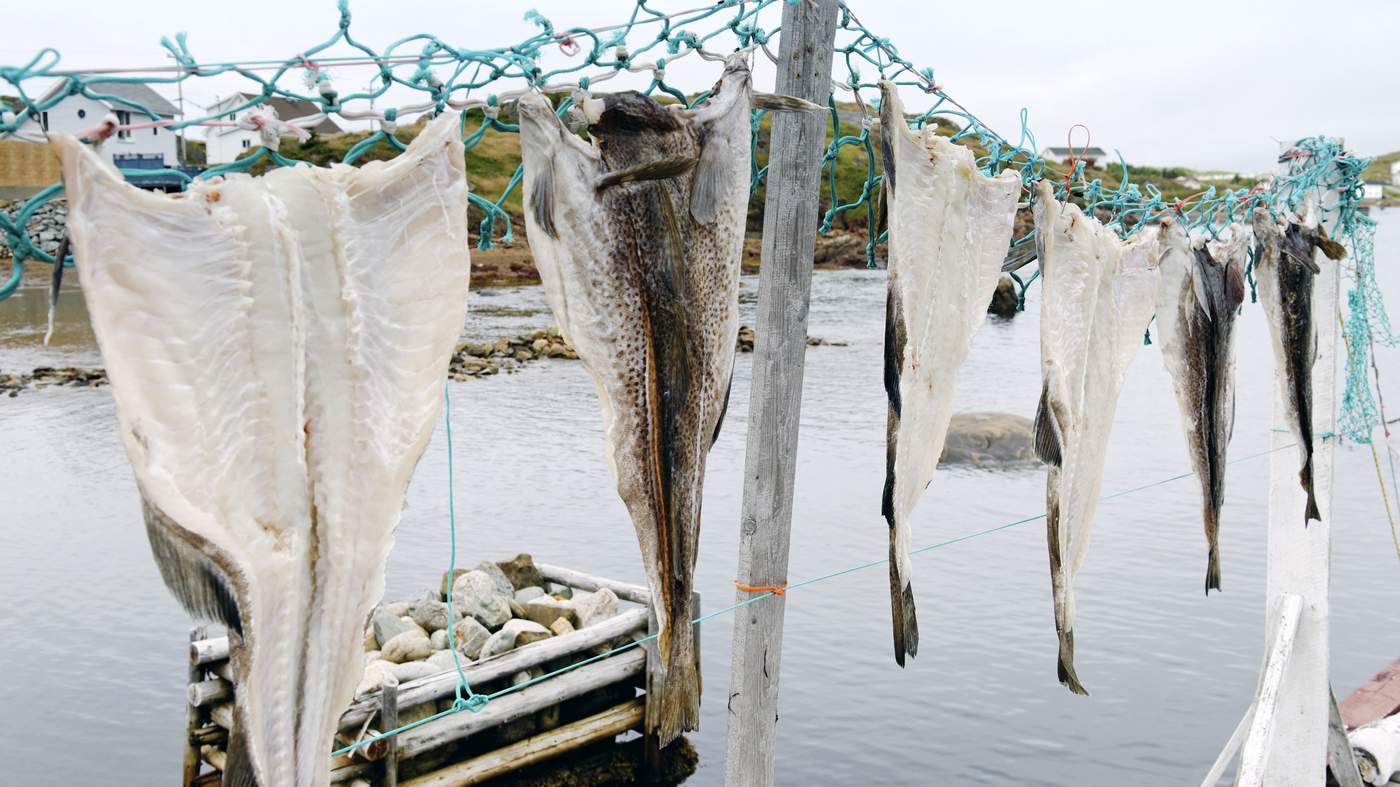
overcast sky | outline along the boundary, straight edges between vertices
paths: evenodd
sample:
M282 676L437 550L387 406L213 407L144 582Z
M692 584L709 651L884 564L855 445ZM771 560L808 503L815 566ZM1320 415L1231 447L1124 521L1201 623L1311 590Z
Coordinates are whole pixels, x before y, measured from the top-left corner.
M1267 2L1184 0L1174 3L1004 1L992 15L983 3L894 0L847 0L864 24L890 39L917 66L932 66L945 90L1014 142L1023 106L1040 147L1064 145L1068 128L1079 122L1091 127L1093 144L1121 152L1130 163L1262 171L1272 168L1278 140L1320 133L1345 137L1349 147L1364 155L1400 150L1400 2L1388 0L1274 0ZM65 69L166 63L158 38L186 30L194 56L204 62L288 57L332 34L337 22L334 0L239 0L227 3L151 0L110 3L51 0L25 4L23 13L6 13L0 64L19 64L44 45L60 49ZM594 27L626 20L632 0L494 0L352 0L352 33L377 49L402 36L429 31L460 48L489 48L517 42L535 32L522 14L535 7L561 28L578 25ZM717 65L692 59L675 65L667 79L689 92L709 86L716 77ZM200 105L247 85L236 77L189 80L184 98ZM342 92L363 84L372 71L342 67L331 72ZM653 0L652 6L669 12L704 5L703 0ZM759 86L771 87L772 71L757 73ZM923 101L913 93L905 97L912 110Z

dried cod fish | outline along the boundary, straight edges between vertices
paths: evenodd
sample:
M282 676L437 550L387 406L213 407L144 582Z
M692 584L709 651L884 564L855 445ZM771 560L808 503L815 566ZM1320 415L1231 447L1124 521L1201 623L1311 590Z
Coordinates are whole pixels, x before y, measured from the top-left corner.
M1074 693L1087 694L1073 669L1075 602L1073 580L1082 565L1100 492L1104 459L1118 397L1128 366L1136 353L1153 312L1157 281L1155 238L1142 234L1126 242L1074 205L1057 202L1052 186L1042 180L1036 187L1035 217L1037 252L1043 274L1041 324L1042 391L1035 424L1037 454L1049 467L1047 482L1047 531L1057 633L1059 638L1058 677Z
M1248 236L1243 225L1228 225L1221 233L1221 240L1192 239L1180 224L1167 219L1159 229L1160 286L1157 295L1156 320L1164 365L1171 376L1193 467L1202 487L1202 513L1208 548L1208 564L1204 590L1220 589L1219 524L1223 504L1227 452L1234 425L1235 383L1234 323L1244 296L1244 270Z
M117 401L121 435L137 477L152 548L166 585L192 615L228 625L237 687L225 785L326 785L333 734L363 672L359 645L366 616L382 593L384 566L410 478L440 410L448 360L464 321L469 268L464 162L457 115L434 119L399 158L355 168L284 168L259 177L237 175L197 182L184 194L169 196L140 191L71 136L52 139L63 166L78 273Z
M884 381L888 398L887 471L881 509L890 530L889 569L895 657L900 666L918 651L918 633L911 579L910 546L911 512L934 476L950 422L958 370L968 354L976 330L983 324L1010 242L1021 180L1014 170L989 178L978 170L973 152L936 134L934 128L912 131L905 121L902 103L892 82L881 82L881 133L884 199L889 225Z

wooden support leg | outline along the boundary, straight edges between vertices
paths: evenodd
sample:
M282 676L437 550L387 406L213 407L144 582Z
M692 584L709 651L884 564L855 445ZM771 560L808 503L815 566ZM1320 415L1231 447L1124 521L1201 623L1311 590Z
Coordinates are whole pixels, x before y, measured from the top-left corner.
M1291 594L1280 595L1274 626L1274 638L1265 660L1250 728L1243 745L1239 770L1236 782L1239 787L1261 787L1265 782L1265 772L1273 739L1281 686L1294 648L1302 604L1301 598Z
M1329 697L1330 715L1328 735L1328 766L1340 787L1364 787L1355 755L1347 735L1336 700L1335 693L1329 688Z
M382 686L380 715L382 728L387 732L399 726L398 717L398 681L393 675L386 675ZM386 787L397 787L398 779L397 768L399 755L396 735L386 739L387 749L383 762L384 774L382 784Z

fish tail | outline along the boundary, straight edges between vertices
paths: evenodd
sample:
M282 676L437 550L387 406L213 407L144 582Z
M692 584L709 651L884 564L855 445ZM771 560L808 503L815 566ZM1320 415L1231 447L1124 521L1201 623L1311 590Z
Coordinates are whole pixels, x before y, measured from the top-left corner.
M1307 495L1305 518L1305 525L1311 521L1321 521L1320 512L1318 508L1314 491L1312 460L1310 456L1300 472L1300 482Z
M1212 542L1208 556L1208 565L1205 583L1205 591L1207 596L1211 590L1221 590L1221 577L1218 545Z
M893 633L896 661L902 668L905 664L905 657L917 657L919 637L914 599L910 581L903 576L897 556L897 541L896 530L891 528L889 532L891 541L889 559Z
M660 677L659 695L654 704L649 701L646 715L648 731L659 738L660 745L665 746L685 732L698 729L701 692L701 674L695 658L693 628L689 618L689 608L687 604L684 612L677 617L664 635L670 640L669 657Z
M1079 680L1074 668L1074 638L1072 630L1059 631L1059 645L1057 671L1059 681L1075 694L1088 696L1088 692Z

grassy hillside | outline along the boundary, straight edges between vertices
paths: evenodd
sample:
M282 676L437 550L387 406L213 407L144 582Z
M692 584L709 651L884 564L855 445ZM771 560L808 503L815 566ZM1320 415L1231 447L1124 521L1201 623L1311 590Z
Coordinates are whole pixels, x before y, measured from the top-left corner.
M473 192L491 200L499 199L521 159L518 134L487 130L480 141L466 156L466 169ZM368 131L327 137L313 137L304 143L284 139L280 152L288 157L323 165L340 161L352 147L368 136ZM867 177L868 167L864 145L843 146L835 171L838 198L844 203L852 202L859 196ZM1173 178L1193 173L1184 168L1130 167L1130 177L1140 185L1151 182L1168 198L1186 197L1196 191L1174 183ZM1085 175L1091 180L1099 177L1107 188L1117 188L1121 178L1121 169L1115 163L1105 168L1090 168ZM506 199L503 207L512 216L517 232L523 231L521 190L518 186ZM864 230L867 211L862 207L847 212L835 222L836 228ZM362 155L356 163L392 158L397 152L388 142L381 141ZM758 166L766 165L771 115L762 121L757 152ZM761 227L764 189L761 185L750 204L750 230ZM411 141L422 128L421 124L399 127L396 137L406 143ZM830 205L830 179L824 171L821 185L823 210ZM938 119L938 133L947 137L957 133L958 127L944 119ZM878 130L872 130L875 173L880 173ZM481 112L474 110L468 114L467 128L474 131L482 122ZM841 134L854 136L860 133L859 124L842 121ZM959 141L981 155L986 152L974 139ZM1241 179L1236 182L1218 186L1237 188L1252 185L1253 180ZM840 105L846 117L853 117L858 109L853 105ZM1064 177L1064 168L1053 165L1046 170L1053 176ZM828 145L834 139L828 116L824 116ZM482 214L474 206L471 211L473 228L481 220ZM509 111L502 110L501 121L514 122ZM261 162L251 170L260 173L267 166Z
M1391 175L1391 164L1400 160L1400 150L1377 156L1373 162L1363 174L1363 180L1377 180L1389 183Z

